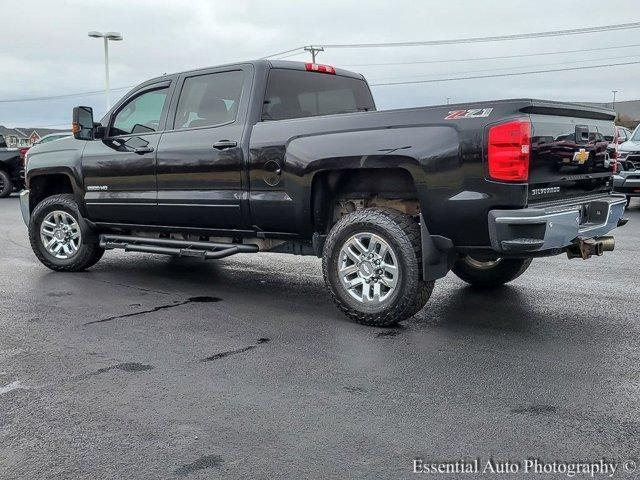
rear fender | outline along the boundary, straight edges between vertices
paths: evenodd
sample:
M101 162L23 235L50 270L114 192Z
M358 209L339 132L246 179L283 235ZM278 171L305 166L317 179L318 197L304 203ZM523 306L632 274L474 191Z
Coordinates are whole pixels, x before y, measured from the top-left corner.
M284 170L300 177L300 182L296 179L286 186L292 197L301 199L296 205L295 217L299 230L309 234L312 229L311 219L312 189L314 178L318 173L331 170L400 168L407 171L413 180L422 209L428 201L428 183L427 172L438 168L442 162L449 162L452 157L457 157L459 149L458 135L455 129L446 126L414 127L390 128L321 134L292 138L286 148Z

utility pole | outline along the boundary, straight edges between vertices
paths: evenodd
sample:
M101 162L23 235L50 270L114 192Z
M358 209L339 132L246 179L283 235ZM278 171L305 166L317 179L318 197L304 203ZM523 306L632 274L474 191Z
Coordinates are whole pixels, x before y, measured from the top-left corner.
M449 105L450 103L451 97L447 97L446 100L446 104Z
M310 52L312 57L312 63L316 63L316 57L317 53L325 51L323 47L306 46L305 48L304 46L304 50Z
M612 90L613 96L613 100L612 109L615 110L616 98L616 94L619 92L616 90Z

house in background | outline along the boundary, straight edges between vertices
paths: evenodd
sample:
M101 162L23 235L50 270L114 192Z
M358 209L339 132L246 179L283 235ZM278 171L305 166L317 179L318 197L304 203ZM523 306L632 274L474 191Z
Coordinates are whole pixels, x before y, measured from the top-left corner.
M30 147L35 142L46 135L63 131L58 129L36 128L8 128L0 125L0 133L5 139L8 148L13 148Z

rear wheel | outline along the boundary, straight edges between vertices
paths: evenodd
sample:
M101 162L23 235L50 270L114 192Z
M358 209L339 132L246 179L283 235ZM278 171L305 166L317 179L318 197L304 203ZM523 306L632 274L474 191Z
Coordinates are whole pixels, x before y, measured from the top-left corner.
M4 171L0 170L0 198L5 198L9 196L13 192L14 188L13 183L10 178L8 174Z
M371 208L354 212L345 216L333 227L326 240L323 252L323 271L325 282L337 307L350 318L359 323L372 326L389 326L414 315L424 306L432 291L435 282L421 280L421 250L419 226L411 217L391 209Z
M30 243L37 258L47 267L56 271L82 271L92 266L100 260L105 251L98 244L91 240L92 232L81 217L73 195L66 194L49 197L36 206L30 219L29 230Z
M532 259L510 259L500 258L492 260L480 260L468 255L457 260L452 269L452 270L459 278L472 285L483 287L495 287L500 286L513 280L523 274L531 264Z

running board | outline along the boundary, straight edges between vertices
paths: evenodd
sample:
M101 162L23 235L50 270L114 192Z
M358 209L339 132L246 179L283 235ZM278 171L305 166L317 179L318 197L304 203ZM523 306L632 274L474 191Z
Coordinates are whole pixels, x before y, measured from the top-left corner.
M117 249L121 249L128 252L138 252L160 254L181 257L195 257L205 259L217 259L224 258L239 253L256 253L259 249L257 245L247 244L234 244L154 238L120 235L101 234L99 238L99 245L106 250Z

